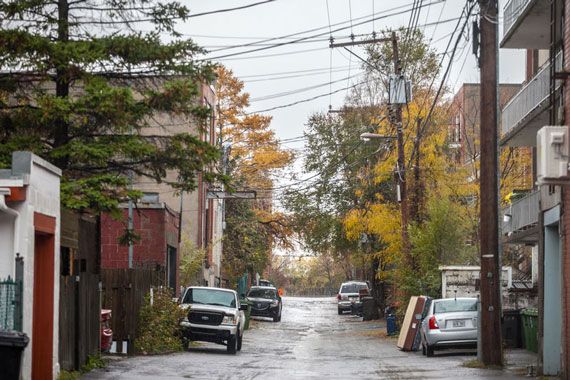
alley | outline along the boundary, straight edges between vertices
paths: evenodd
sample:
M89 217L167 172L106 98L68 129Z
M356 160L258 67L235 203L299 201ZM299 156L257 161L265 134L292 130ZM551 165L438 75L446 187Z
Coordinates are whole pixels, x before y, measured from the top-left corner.
M472 369L463 367L462 363L476 358L473 353L444 353L432 358L427 358L418 353L407 353L399 351L395 345L396 339L384 337L384 322L367 322L350 315L337 315L335 298L307 298L285 297L282 322L278 323L262 320L254 321L250 330L246 332L242 351L235 355L226 354L224 347L212 344L200 344L187 352L161 356L142 356L128 359L112 360L107 368L95 371L82 378L92 380L114 379L123 380L172 379L418 379L435 378L439 379L522 378L525 373L518 371L519 377L512 371Z

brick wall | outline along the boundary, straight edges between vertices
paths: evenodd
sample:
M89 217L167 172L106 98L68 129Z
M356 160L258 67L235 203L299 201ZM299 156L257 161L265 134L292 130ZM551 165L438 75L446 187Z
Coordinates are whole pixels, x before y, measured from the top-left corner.
M158 265L166 268L166 250L167 242L178 249L177 239L178 235L178 215L165 209L134 209L133 227L140 240L133 246L133 262L135 267L143 267L152 268ZM129 210L123 209L123 220L115 220L108 214L102 214L101 219L101 267L111 269L128 268L128 246L120 244L118 240L124 233Z

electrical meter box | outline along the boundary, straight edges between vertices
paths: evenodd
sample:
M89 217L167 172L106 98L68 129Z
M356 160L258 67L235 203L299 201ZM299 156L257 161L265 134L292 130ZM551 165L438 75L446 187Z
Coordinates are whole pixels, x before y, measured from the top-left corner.
M568 130L568 126L545 126L538 131L537 136L537 185L564 184L570 182L569 172L568 168L570 148Z

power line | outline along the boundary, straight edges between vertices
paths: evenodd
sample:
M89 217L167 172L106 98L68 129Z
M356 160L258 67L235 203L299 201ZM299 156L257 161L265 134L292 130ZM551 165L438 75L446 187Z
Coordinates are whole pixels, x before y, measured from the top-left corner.
M330 25L330 21L328 26L323 26L310 29L281 36L268 38L264 39L260 41L242 44L235 45L231 47L223 49L219 49L211 52L213 53L219 51L238 48L243 47L255 46L260 43L271 42L271 41L282 40L301 35L318 31L325 29L330 29L328 34L332 34L331 26L335 26L334 27L348 23L350 21L344 21ZM404 5L395 7L378 13L377 15L396 10L401 9L408 7L410 3ZM369 15L358 18L358 20L361 20L371 16L375 16L375 14ZM325 36L328 33L324 33Z
M443 76L426 118L424 120L420 129L420 134L423 135L428 124L434 109L438 101L439 97L447 79L447 77L453 64L453 60L458 46L463 34L466 27L469 22L469 18L471 13L475 6L475 3L469 7L469 2L466 2L465 6L461 14L465 13L465 20L458 35L453 48L450 58ZM416 146L414 145L410 159L414 156L416 150ZM453 35L448 44L448 49L453 39ZM430 89L426 95L426 98L431 91L431 84ZM409 161L408 166L410 165L411 161Z
M299 93L326 86L332 84L337 83L356 78L362 74L355 74L357 75L350 76L331 82L323 83L294 90L287 91L251 99L250 103L261 101L269 100L285 96L294 95Z
M319 37L329 34L333 32L337 32L352 28L349 26L347 27L341 27L328 32L320 33L310 36L303 37L290 41L277 43L271 46L265 46L239 52L231 53L226 54L218 56L206 58L202 60L214 60L236 56L269 49L292 44L296 43L300 41L304 41L312 38ZM372 19L364 21L354 24L354 26L358 26L366 24L371 22L374 20L378 20L388 18L394 16L400 15L406 13L411 10L409 9L403 11L387 14L381 16L373 17ZM439 3L443 2L445 0L435 0L422 6L430 6ZM393 9L401 8L403 6L395 8ZM317 28L316 30L323 29L321 28ZM292 35L288 35L288 37Z
M312 179L322 175L331 170L329 169L337 169L339 165L343 162L362 145L363 141L358 141L352 148L352 149L340 158L336 164L331 167L327 168L327 170L314 174L309 177L290 184L280 186L267 189L253 189L251 190L266 191L270 191L281 190L304 183ZM301 191L299 190L292 190L295 191Z
M343 87L334 91L308 98L297 101L290 103L269 108L253 111L245 114L248 115L272 111L278 109L286 108L303 103L309 102L329 95L338 93L339 92L347 90ZM350 86L350 88L354 88L367 82L363 81Z
M302 70L287 71L262 74L246 75L241 75L240 74L239 79L250 78L255 78L268 76L292 74L303 73L320 71L324 71L328 72L329 68L330 67L321 67L323 68L318 68ZM332 68L335 69L344 69L348 67L348 66L344 65L346 66L339 66Z
M290 55L299 54L310 52L321 51L329 48L313 48L301 50L296 50L287 52L266 54L249 56L241 57L235 57L225 58L219 59L224 62L231 61L243 60L261 58L266 58L273 57ZM454 18L442 21L438 24L441 24L457 20L459 18ZM438 25L435 23L429 23L431 24L421 25L423 27ZM369 34L360 34L355 36L369 36ZM235 55L242 55L242 51L238 53L235 53ZM198 61L214 59L212 58L204 59ZM327 39L323 39L323 41L330 41ZM248 52L243 52L244 55ZM275 46L272 45L268 47Z
M350 68L343 68L345 69L330 70L318 72L306 73L302 74L290 75L274 77L263 78L248 80L244 80L244 82L249 83L272 81L287 79L318 76L320 75L329 74L327 71L330 71L334 73L349 71L349 77L350 75ZM244 78L240 77L240 81Z
M311 52L320 51L328 49L328 47L324 48L315 48L300 50L291 51L289 52L277 53L258 55L242 57L237 57L225 58L219 59L224 62L231 61L251 59L258 58L264 58L280 56L299 54L304 53ZM212 59L207 59L210 60Z
M274 0L265 0L259 2L237 7L222 9L194 14L189 14L191 15L187 16L189 18L202 16L214 14L224 13L249 8L260 5L276 1Z

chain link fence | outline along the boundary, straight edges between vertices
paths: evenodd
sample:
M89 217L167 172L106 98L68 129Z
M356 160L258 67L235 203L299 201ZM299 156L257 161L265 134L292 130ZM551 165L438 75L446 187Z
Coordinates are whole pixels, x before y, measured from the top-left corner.
M21 319L17 316L21 315L21 303L19 299L21 292L21 282L12 279L9 277L4 280L0 280L0 330L17 331L21 331Z

